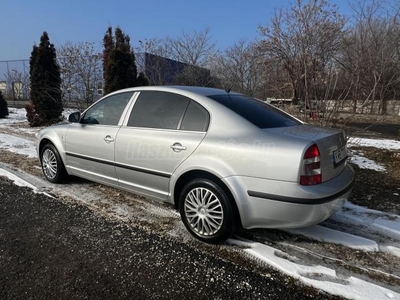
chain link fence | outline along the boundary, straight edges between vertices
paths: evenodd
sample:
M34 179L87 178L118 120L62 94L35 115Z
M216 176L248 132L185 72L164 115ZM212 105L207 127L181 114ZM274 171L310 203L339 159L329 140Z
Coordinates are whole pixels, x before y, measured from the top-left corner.
M29 59L23 59L21 60L16 60L0 61L0 90L6 100L10 103L16 104L19 102L24 102L28 101L29 97Z
M100 98L103 94L102 75L100 67L96 68L96 72L92 71L86 77L86 74L76 74L71 70L66 69L65 66L68 67L68 63L65 63L65 58L60 58L59 61L62 81L61 88L64 107L70 107L84 109ZM0 61L0 90L10 106L19 107L24 107L28 104L30 95L29 64L29 59L22 59L20 60L14 60Z

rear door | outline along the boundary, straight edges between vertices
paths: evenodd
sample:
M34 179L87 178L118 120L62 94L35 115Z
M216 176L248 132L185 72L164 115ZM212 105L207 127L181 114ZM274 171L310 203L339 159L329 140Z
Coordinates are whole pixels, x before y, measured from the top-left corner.
M117 133L120 128L122 122L121 117L126 108L128 103L134 92L126 92L112 95L98 102L86 111L80 123L72 123L66 134L66 167L75 175L104 183L117 185L118 182L114 164L114 150Z
M169 192L168 186L171 175L180 163L186 159L197 147L205 136L209 121L209 115L207 111L193 100L178 94L154 91L142 91L137 99L128 120L118 133L115 149L115 163L120 185L131 190L159 199L165 200Z

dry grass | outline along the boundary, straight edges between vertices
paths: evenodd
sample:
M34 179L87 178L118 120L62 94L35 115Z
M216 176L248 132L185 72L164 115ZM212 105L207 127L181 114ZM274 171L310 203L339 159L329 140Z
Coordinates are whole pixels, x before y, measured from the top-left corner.
M11 165L16 167L17 168L36 176L41 177L43 176L42 173L39 160L35 158L32 158L22 155L7 151L1 150L0 151L0 161Z

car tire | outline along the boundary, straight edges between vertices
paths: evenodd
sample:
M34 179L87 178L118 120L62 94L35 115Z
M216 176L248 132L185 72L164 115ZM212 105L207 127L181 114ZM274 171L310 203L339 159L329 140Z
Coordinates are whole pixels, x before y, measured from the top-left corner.
M67 172L66 172L64 164L57 150L54 145L50 144L46 144L41 151L41 158L40 156L42 170L44 175L47 180L53 183L60 183L64 181L67 176Z
M218 244L223 242L230 237L231 237L235 230L235 225L234 214L229 197L219 185L212 181L207 179L195 179L186 184L180 195L179 204L181 218L185 226L190 233L199 240L212 244Z

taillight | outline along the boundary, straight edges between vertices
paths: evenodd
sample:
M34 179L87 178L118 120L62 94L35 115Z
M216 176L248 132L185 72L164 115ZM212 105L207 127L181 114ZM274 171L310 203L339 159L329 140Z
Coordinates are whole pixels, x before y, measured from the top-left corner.
M303 158L302 169L300 176L300 185L313 185L320 184L322 181L321 169L320 164L320 152L318 147L315 143L307 149L305 153Z

